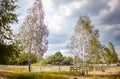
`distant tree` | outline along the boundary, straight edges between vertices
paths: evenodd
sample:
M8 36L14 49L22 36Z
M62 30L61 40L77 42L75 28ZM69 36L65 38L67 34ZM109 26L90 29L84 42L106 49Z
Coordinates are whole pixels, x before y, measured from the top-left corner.
M73 58L71 57L64 57L64 59L62 63L64 65L72 65L73 63Z
M57 65L62 64L62 63L64 59L63 54L62 56L61 52L56 52L55 54L50 56L46 59L46 63L49 64Z
M54 56L55 57L54 61L55 59L56 64L61 64L63 60L63 56L61 52L56 52Z
M15 11L17 7L17 5L15 5L15 2L17 1L13 0L1 0L0 3L0 57L1 55L0 60L0 64L8 64L9 58L10 57L17 54L18 50L16 43L16 40L14 34L13 35L12 31L11 27L13 23L17 23L17 13L16 15Z
M22 41L22 46L23 44L24 50L25 52L34 53L36 53L37 56L42 57L43 55L46 51L48 47L48 45L47 47L48 43L47 39L48 33L47 26L45 26L44 21L44 14L42 5L42 1L40 0L35 0L34 4L33 4L32 8L29 9L29 12L24 22L23 23L22 27L21 28L19 36L21 41ZM29 58L29 71L31 71L30 66L30 55Z
M21 53L19 57L17 59L17 64L22 65L27 65L29 63L28 60L28 54L30 53ZM37 62L37 56L35 54L31 53L30 57L31 63L32 64Z
M44 60L46 64L55 64L55 57L56 56L52 55L48 57Z

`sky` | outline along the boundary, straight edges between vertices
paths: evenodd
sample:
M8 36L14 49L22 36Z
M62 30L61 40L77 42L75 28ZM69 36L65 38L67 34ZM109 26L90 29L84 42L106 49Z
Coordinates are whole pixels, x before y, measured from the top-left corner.
M108 42L111 41L114 45L119 56L120 58L120 4L120 0L42 0L45 16L44 23L48 26L49 34L48 39L49 43L49 47L47 52L44 55L44 57L46 57L58 51L61 51L63 55L68 55L67 49L66 46L70 39L72 35L74 29L80 16L88 15L90 18L92 25L99 30L100 36L100 40L102 44L107 46ZM27 14L27 9L33 5L34 0L18 0L17 4L19 7L16 12L18 15L19 13L18 21L19 19L19 23L14 25L12 28L16 34L19 30L19 29Z

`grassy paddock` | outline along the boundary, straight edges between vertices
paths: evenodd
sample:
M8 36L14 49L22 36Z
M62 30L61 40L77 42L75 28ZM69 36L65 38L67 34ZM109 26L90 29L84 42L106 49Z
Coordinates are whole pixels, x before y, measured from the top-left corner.
M83 74L79 71L70 72L66 71L62 71L60 72L43 72L43 74L50 74L61 75L74 76L81 76Z
M63 72L35 72L27 73L29 72L23 73L12 73L8 74L7 78L10 79L68 79L69 76L80 76L81 74L81 72L69 72L65 71L67 72L63 71L65 72L61 71Z
M11 73L6 77L9 79L68 79L68 77L63 75L59 75L46 73L36 73L38 72L34 73L33 72L29 73Z

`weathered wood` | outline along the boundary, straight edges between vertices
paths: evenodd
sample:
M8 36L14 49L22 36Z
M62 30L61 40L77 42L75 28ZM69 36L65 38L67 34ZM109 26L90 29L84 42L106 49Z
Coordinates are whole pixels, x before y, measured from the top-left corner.
M80 67L70 67L70 71L80 71Z

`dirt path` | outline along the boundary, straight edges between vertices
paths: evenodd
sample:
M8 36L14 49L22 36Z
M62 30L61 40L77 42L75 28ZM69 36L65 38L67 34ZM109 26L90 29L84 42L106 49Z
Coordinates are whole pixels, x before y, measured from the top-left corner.
M9 73L10 72L0 71L0 79L8 79L6 77Z

